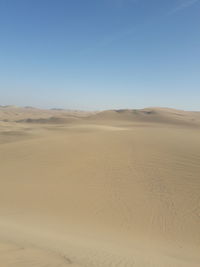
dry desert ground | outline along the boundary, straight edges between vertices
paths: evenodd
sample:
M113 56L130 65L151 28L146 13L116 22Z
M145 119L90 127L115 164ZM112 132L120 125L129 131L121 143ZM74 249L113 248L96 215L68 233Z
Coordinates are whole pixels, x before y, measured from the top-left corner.
M11 106L0 106L0 267L136 267L200 267L200 112L189 112L164 108L150 108L138 110L112 110L100 112L86 112L63 110L42 110L29 107L22 108Z

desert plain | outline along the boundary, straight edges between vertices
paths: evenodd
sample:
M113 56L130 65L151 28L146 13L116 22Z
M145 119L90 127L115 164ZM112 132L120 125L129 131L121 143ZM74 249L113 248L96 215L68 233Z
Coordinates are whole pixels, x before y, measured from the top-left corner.
M200 112L185 111L165 108L150 108L130 110L110 110L99 112L87 112L56 109L44 110L30 107L0 106L0 267L136 267L200 267Z

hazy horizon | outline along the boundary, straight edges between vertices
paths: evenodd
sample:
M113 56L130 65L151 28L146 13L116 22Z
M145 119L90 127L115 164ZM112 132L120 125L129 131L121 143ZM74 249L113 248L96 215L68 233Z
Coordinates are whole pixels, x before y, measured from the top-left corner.
M175 107L163 106L147 106L135 108L136 107L125 107L109 108L109 107L105 109L102 108L96 109L87 108L79 109L64 107L55 107L57 106L50 107L52 106L47 107L37 106L38 105L30 106L29 105L23 106L13 104L3 105L0 104L0 108L8 108L12 107L17 108L29 108L45 110L70 110L89 111L87 112L94 111L99 111L116 110L134 110L151 109L155 109L153 108L160 109L168 109L186 111L196 112L200 112L200 110L188 109L180 109Z

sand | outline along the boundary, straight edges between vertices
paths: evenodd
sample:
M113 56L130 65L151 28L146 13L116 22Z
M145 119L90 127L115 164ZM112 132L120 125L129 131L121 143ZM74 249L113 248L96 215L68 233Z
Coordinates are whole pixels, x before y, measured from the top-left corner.
M140 110L114 110L99 112L87 112L60 110L41 110L28 107L22 108L10 107L0 107L0 267L45 267L69 266L100 267L130 267L200 267L200 113L160 108L151 108Z

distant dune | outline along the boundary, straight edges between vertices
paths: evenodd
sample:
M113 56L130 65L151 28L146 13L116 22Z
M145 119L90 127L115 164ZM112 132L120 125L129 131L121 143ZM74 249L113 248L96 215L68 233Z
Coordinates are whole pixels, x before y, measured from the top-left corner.
M113 121L118 120L134 122L142 122L157 123L161 123L185 125L189 125L200 126L200 112L193 112L177 110L173 109L161 108L145 108L147 109L143 109L127 110L128 109L120 110L111 110L100 112L92 116L94 119L101 120L111 120Z
M91 121L91 120L100 121L113 121L134 122L157 123L185 125L187 126L191 125L196 126L200 126L200 112L185 111L167 108L157 108L133 109L109 110L97 112L93 112L79 111L59 109L44 110L38 109L31 107L26 107L22 108L13 106L0 106L0 121L13 121L17 122L38 123L59 123L64 124L75 118L86 118Z
M193 112L164 108L150 108L135 110L112 110L97 112L87 112L59 109L44 110L31 107L0 106L0 263L1 267L42 267L46 266L101 267L200 267L200 261L200 112Z
M51 117L49 118L40 118L36 119L30 118L25 119L16 121L17 122L27 123L31 123L48 124L63 124L72 122L76 120L78 118L72 117L65 118L63 117Z

